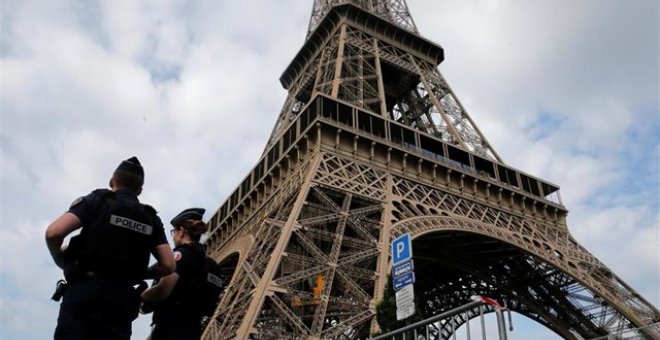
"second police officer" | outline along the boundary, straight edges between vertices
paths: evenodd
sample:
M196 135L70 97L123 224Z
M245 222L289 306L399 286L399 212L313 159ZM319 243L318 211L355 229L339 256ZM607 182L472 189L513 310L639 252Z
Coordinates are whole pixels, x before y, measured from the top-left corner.
M206 256L203 246L199 243L201 235L206 232L207 226L202 220L205 210L201 208L191 208L183 211L171 220L173 241L175 246L174 251L174 256L176 263L176 272L166 276L142 293L142 298L145 303L146 310L153 309L153 330L151 336L151 340L180 339L199 339L202 331L202 317L210 314L217 303L219 290L215 290L209 294L209 282L217 284L216 289L222 285L221 279L212 273L213 269L209 269L209 262L217 266L211 259Z

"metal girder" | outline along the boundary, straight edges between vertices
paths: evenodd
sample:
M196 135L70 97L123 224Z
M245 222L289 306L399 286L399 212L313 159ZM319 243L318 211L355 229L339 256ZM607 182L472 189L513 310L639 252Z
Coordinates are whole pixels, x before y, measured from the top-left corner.
M387 114L394 120L408 125L483 156L502 163L501 159L472 120L465 109L437 70L436 66L417 57L409 50L395 46L383 37L366 33L361 29L345 23L321 49L321 53L316 53L317 60L309 64L311 68L305 72L307 80L300 80L297 84L305 85L290 89L290 94L302 101L309 100L309 95L315 93L323 93L376 113ZM313 12L324 15L336 4L353 3L375 15L372 5L365 5L366 1L317 1ZM269 146L276 140L287 125L287 117L293 117L296 113L283 109L276 128L271 135ZM315 84L309 84L311 74L315 74ZM288 100L284 107L290 107L292 100ZM313 90L306 89L305 86L312 86Z
M573 239L566 225L566 208L558 201L549 201L546 196L559 188L541 180L534 182L540 194L520 188L520 182L502 178L510 171L514 177L524 175L508 168L482 134L437 68L444 57L443 49L419 36L404 0L315 0L306 42L280 79L289 92L259 163L209 222L208 252L218 260L239 254L231 281L204 333L203 339L239 338L243 339L364 338L377 327L372 308L383 296L389 261L389 241L407 232L412 235L415 246L416 293L425 300L424 313L433 313L462 304L473 294L493 296L505 302L508 308L527 316L568 339L620 333L636 326L639 335L660 340L658 310ZM438 323L432 335L447 340L457 327L485 311L473 309L455 319ZM466 156L464 161L450 155L451 151ZM484 164L482 170L474 167L478 160Z
M316 28L323 18L330 10L333 6L345 3L351 3L389 21L405 29L414 32L418 31L410 14L405 0L314 0L307 36L309 36Z
M496 295L505 300L509 308L531 318L570 339L573 332L587 337L622 331L634 323L621 309L634 313L640 305L650 311L649 322L654 318L653 307L635 299L632 291L627 296L633 300L617 300L616 295L605 294L593 276L603 272L608 282L616 282L609 271L567 265L568 261L580 260L595 266L599 263L563 233L553 231L561 226L540 223L502 209L491 207L475 200L396 176L392 177L391 196L380 196L378 189L387 187L372 180L383 181L387 179L376 170L332 154L326 154L319 160L312 187L300 207L290 241L281 256L282 267L288 271L273 275L272 286L286 289L276 293L279 299L262 306L274 310L256 318L257 325L269 325L273 315L280 315L290 321L276 325L271 333L260 328L261 338L330 335L339 329L363 329L361 325L352 325L353 320L368 320L359 308L374 298L371 288L380 277L376 275L375 261L385 253L376 243L379 218L384 204L370 196L390 197L392 210L396 212L391 238L408 231L421 241L429 237L431 253L444 247L441 239L431 235L444 235L454 250L444 254L445 264L463 268L462 274L424 278L439 269L424 270L422 265L425 255L424 248L418 245L415 251L418 282L415 292L428 297L430 305L448 307L459 304L471 294ZM256 276L263 270L249 267L256 264L262 268L272 249L273 237L267 236L254 243L254 256L248 255L243 270L242 289L255 286ZM218 326L218 322L211 326L208 334L216 334L221 330L235 331L250 294L238 295L229 292L226 298L235 300L227 305L237 312ZM319 274L332 279L323 288L317 303L297 308L291 302L294 295L307 300L313 295L307 283ZM276 235L283 226L282 218L265 220L258 233ZM446 339L451 335L451 326L439 325L438 337ZM333 187L342 178L354 182L349 186ZM296 326L291 319L295 315L303 327ZM325 322L329 318L336 318L335 327ZM480 258L490 259L494 262L480 264ZM467 321L457 319L455 327ZM305 267L290 265L305 262ZM325 223L317 223L325 217Z

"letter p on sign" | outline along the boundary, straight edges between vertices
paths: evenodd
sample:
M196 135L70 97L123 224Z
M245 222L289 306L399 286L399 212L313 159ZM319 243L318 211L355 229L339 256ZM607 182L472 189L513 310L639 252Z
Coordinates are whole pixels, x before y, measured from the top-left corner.
M405 247L404 243L400 242L401 243L397 243L397 250L396 248L397 257L401 257L405 248Z
M392 249L392 261L393 265L400 263L412 258L412 252L411 239L409 234L405 234L392 241L391 247Z

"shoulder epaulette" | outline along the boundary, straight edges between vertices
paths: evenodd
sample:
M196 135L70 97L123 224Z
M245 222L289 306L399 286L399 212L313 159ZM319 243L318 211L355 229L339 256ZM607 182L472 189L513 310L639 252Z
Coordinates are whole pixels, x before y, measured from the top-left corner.
M92 194L98 195L104 197L112 195L114 195L114 192L108 189L97 189L93 191L92 190Z
M142 205L145 209L147 211L155 215L157 214L157 213L156 209L151 206L146 204L142 204Z

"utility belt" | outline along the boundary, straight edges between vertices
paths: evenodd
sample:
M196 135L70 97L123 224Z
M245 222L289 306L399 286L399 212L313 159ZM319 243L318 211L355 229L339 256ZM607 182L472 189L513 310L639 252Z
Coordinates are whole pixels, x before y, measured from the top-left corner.
M88 268L88 266L80 264L78 260L70 260L64 267L64 275L67 282L71 284L84 280L91 279L98 279L120 285L133 285L138 284L143 279L139 278L131 278L121 277L120 270L104 271L96 270Z
M106 282L116 287L120 287L131 288L137 284L141 288L140 295L147 287L146 283L140 279L133 279L118 277L112 273L88 269L86 265L81 264L79 258L78 251L80 244L79 236L75 236L70 242L70 246L64 254L65 258L63 269L65 279L57 281L55 292L51 298L58 303L66 290L77 283L88 280L98 280Z
M106 278L94 272L87 271L80 273L77 277L77 281L70 283L64 280L60 280L57 282L55 291L51 298L54 302L59 302L68 289L75 289L75 285L81 283L94 280L98 282L102 282L113 290L118 290L122 294L127 294L131 299L132 303L130 308L131 320L135 320L138 316L141 299L141 294L149 287L145 281L139 281L131 280Z
M121 279L117 279L107 278L94 272L85 272L76 276L75 281L69 281L61 279L57 281L55 291L51 299L57 302L59 302L65 291L76 284L82 282L89 280L95 280L102 281L112 286L131 293L135 292L139 295L149 287L145 281Z

